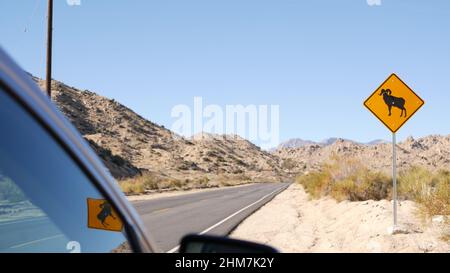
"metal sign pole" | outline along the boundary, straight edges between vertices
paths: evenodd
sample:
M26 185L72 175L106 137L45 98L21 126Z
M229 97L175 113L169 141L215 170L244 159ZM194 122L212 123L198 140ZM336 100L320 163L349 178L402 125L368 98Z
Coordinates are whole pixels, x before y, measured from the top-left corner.
M392 172L393 170L393 204L394 224L394 228L396 228L398 223L397 218L397 170L396 163L397 159L396 150L396 135L397 134L393 133L393 164L392 168L393 166Z

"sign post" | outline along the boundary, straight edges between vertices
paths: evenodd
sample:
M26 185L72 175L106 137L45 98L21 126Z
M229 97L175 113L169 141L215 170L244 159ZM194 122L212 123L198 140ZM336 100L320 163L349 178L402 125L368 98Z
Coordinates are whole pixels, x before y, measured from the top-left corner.
M393 133L393 141L392 139L393 150L392 154L393 154L392 172L393 182L393 205L394 229L398 226L397 209L397 202L398 198L397 193L397 166L396 162L397 157L396 152L396 133Z
M393 199L393 221L392 234L395 234L398 227L398 223L397 206L398 202L397 187L397 162L396 132L426 103L409 87L395 74L391 74L386 81L381 84L364 103L364 106L376 116L392 133L392 167L393 189L392 197Z

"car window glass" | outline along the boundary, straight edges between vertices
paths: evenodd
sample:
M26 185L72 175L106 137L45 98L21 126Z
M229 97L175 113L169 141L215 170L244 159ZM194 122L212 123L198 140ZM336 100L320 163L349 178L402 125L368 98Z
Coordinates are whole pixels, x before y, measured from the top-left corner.
M0 252L102 252L121 251L129 249L121 219L110 205L93 185L91 181L67 153L35 119L1 89L0 91Z

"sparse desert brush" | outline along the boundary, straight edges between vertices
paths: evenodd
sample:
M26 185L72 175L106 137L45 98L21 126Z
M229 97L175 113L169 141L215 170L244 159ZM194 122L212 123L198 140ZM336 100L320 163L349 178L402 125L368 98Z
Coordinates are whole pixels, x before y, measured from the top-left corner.
M222 174L212 179L217 185L222 186L234 186L243 184L251 182L251 177L248 176L244 174L234 175L230 175Z
M390 184L390 180L387 176L380 172L371 171L356 159L350 158L344 158L333 156L328 164L323 164L321 171L315 171L297 178L297 182L303 185L306 191L314 198L319 198L323 196L329 195L339 201L347 200L352 201L377 200L389 198L391 189Z
M118 182L121 189L125 194L129 195L136 194L140 194L144 192L144 187L142 183L136 183L135 181L131 180L128 180L124 181L120 181Z
M189 184L190 182L189 178L188 180L187 178L184 182L178 179L171 179L167 180L169 187L171 189L177 188L177 189L181 188L185 185Z
M320 171L315 171L297 178L297 182L303 185L306 191L314 198L318 198L328 195L339 201L346 200L355 201L391 199L392 183L392 178L381 172L371 171L359 161L355 159L347 159L334 156L330 159L330 163L323 165ZM398 186L399 198L418 202L420 211L423 216L430 217L437 215L450 216L450 171L444 170L434 173L422 167L412 167L412 168L404 170L399 173Z
M415 166L408 169L400 171L398 180L399 194L402 199L413 200L419 200L426 195L428 191L429 191L434 179L432 172L422 167Z
M301 184L310 195L314 198L319 198L323 196L328 194L331 182L331 175L326 171L316 171L297 177L297 182Z
M196 180L197 187L204 188L208 187L209 185L209 181L211 180L207 177L206 176L202 177Z
M413 167L400 173L399 180L399 193L401 197L415 201L419 204L419 208L422 215L426 217L431 217L437 215L441 215L450 216L450 172L446 170L443 170L433 173L421 167Z
M248 181L249 178L243 175L226 176L222 175L217 178L212 179L206 176L195 177L187 174L185 179L179 179L171 177L160 176L153 173L143 173L143 174L135 177L120 181L118 183L123 192L128 195L142 194L149 191L185 190L207 188L221 186L229 186L238 185Z
M159 189L159 184L160 180L154 175L149 173L144 173L140 175L135 177L126 179L118 182L120 187L125 194L141 194L148 190L154 190Z

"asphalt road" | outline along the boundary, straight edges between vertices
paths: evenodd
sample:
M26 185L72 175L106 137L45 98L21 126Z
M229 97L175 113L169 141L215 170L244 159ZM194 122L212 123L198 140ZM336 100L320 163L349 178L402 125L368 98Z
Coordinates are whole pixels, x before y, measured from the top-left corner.
M30 219L4 223L0 223L0 252L52 252L58 249L65 250L66 243L65 242L64 236L47 217L39 217Z
M151 235L155 240L160 250L166 252L172 252L177 251L178 244L184 235L191 234L227 235L241 222L255 211L289 186L289 183L261 183L238 187L233 187L169 197L142 201L133 202L134 205Z

